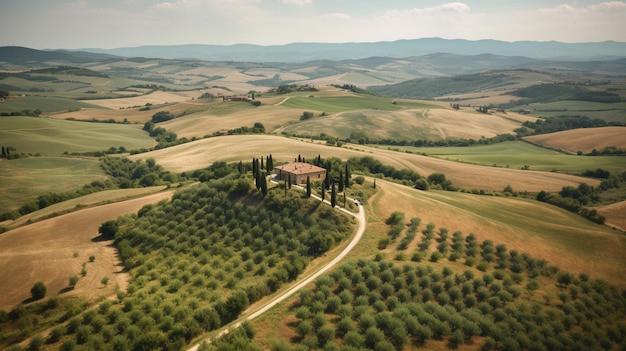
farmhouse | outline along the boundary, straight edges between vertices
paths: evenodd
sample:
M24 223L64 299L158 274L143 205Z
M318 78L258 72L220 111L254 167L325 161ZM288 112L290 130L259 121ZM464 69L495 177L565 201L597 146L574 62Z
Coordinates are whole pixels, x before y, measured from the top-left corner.
M280 180L290 179L292 184L301 184L306 183L307 175L311 181L324 181L326 174L326 169L306 163L296 162L287 164L275 167L275 171L276 177Z

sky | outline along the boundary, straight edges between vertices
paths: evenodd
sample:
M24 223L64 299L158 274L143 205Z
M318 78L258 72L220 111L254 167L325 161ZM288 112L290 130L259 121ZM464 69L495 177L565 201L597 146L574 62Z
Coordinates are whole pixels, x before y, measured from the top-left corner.
M452 1L412 0L140 0L1 0L0 5L0 46L23 46L38 49L117 48L149 45L210 44L228 45L242 43L265 45L278 45L296 42L370 42L437 37L449 39L524 41L597 42L609 40L626 42L626 1L566 0L478 0Z

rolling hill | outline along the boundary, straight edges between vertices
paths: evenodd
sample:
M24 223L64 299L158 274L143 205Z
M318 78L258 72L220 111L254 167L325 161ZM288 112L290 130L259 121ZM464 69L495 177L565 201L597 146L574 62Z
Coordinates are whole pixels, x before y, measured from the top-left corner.
M616 57L623 57L626 50L626 43L614 42L582 43L538 42L527 41L509 42L493 40L479 40L475 41L458 39L452 40L437 38L424 38L386 42L362 43L292 43L283 45L265 46L246 44L239 44L226 46L215 45L148 46L112 49L81 49L85 51L131 57L156 57L172 59L197 59L217 61L235 60L240 61L265 62L301 62L322 59L339 60L361 58L376 56L388 56L397 58L442 53L450 53L462 55L478 55L487 53L510 56L523 56L542 59L582 60Z
M600 151L608 147L615 147L621 150L626 150L626 127L603 127L599 128L593 128L575 129L553 133L529 136L523 139L535 144L554 149L562 150L574 154L580 151L586 154L591 153L594 149Z

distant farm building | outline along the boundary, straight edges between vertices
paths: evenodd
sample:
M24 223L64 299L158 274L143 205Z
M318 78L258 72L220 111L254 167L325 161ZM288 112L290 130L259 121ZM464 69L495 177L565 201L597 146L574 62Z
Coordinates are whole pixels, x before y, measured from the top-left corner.
M240 101L249 102L253 100L248 96L240 95L231 96L227 96L223 95L222 98L224 102L229 102Z
M275 171L276 177L280 180L286 180L291 179L291 184L301 184L306 183L307 175L311 181L324 181L326 174L326 169L306 163L300 162L295 162L275 167Z

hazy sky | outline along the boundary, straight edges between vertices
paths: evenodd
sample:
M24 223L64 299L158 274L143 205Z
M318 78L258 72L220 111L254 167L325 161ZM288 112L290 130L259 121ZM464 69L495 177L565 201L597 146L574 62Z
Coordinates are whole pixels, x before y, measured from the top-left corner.
M138 0L0 0L0 46L13 45L37 48L111 48L146 45L196 44L224 44L247 43L267 45L295 42L366 42L433 37L471 39L495 39L509 41L530 40L545 41L580 42L612 40L626 42L626 1L560 0L469 0L461 1L403 0Z

